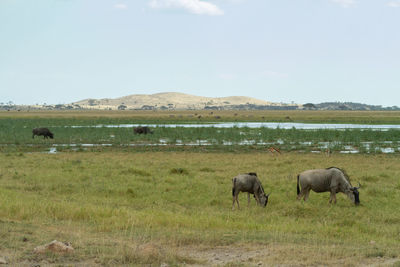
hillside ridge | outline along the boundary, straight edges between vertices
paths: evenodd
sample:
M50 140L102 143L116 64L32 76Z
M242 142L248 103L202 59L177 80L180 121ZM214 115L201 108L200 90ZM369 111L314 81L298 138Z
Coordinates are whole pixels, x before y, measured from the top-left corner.
M218 107L222 108L232 106L248 105L265 106L275 105L279 106L280 104L245 96L212 97L197 96L178 92L162 92L164 93L148 94L134 94L118 98L88 99L81 100L71 104L78 105L83 108L100 109L158 109L162 110L173 109L203 109L213 107Z

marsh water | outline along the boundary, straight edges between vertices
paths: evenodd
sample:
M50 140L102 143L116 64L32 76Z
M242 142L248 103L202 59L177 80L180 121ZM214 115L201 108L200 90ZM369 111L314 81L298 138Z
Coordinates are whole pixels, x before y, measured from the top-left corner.
M161 146L214 146L212 145L232 146L281 147L279 148L290 151L306 151L314 153L322 153L330 150L334 150L341 153L396 153L400 152L400 140L392 140L397 138L390 134L387 139L376 142L364 142L368 140L362 140L355 142L332 140L325 138L325 142L314 140L312 136L306 139L292 140L288 140L278 137L274 140L267 140L257 135L247 135L245 128L254 129L295 129L307 131L328 130L338 131L351 130L386 132L392 130L400 130L400 125L392 124L382 124L378 125L364 124L332 124L310 123L278 122L218 122L216 123L209 123L151 124L112 124L61 126L57 126L63 128L90 128L94 129L109 128L130 128L140 126L147 126L155 130L165 128L211 128L222 129L215 131L218 133L228 128L237 129L242 138L236 139L228 137L215 141L212 135L208 137L189 140L180 140L180 135L170 137L159 135L156 139L135 141L128 138L126 140L114 142L116 139L116 133L112 132L106 137L101 138L100 143L89 141L80 143L72 142L53 144L48 148L48 153L56 153L67 148L73 150L85 150L91 147L126 146L126 147Z
M292 129L292 128L308 130L319 129L372 129L379 130L400 129L400 125L393 124L393 125L386 124L380 125L358 124L331 124L309 123L276 122L222 122L220 123L190 124L129 124L107 125L83 126L69 126L74 128L91 127L95 127L99 128L103 127L112 128L119 128L117 127L125 128L141 126L156 127L170 127L175 128L179 127L190 128L200 128L202 127L207 128L211 127L218 128L235 128L233 127L241 128L245 127L250 128L267 128L278 129L276 128L285 129Z
M344 145L340 142L320 142L316 143L312 142L302 142L298 143L303 147L311 147L315 148L309 152L313 153L323 153L329 151L331 146L340 146L343 148L338 152L349 154L356 153L360 153L360 148L352 145ZM165 146L169 145L184 146L210 146L214 144L207 140L198 140L194 142L185 143L180 140L178 140L173 144L164 139L160 139L158 143L143 143L137 144L133 143L127 144L121 144L120 146L136 147L145 146ZM394 153L400 150L400 142L388 141L384 143L390 147L380 147L374 146L371 148L373 142L361 142L360 144L367 153L385 153L383 154ZM49 148L48 153L58 153L57 147L69 147L73 150L77 150L81 149L85 150L90 147L110 147L114 144L54 144ZM281 145L285 143L279 139L277 142L258 142L254 140L242 140L244 141L236 142L224 141L222 145L227 146L237 145L242 146L250 145L270 147L276 146L277 144ZM291 142L292 149L296 149L296 144Z

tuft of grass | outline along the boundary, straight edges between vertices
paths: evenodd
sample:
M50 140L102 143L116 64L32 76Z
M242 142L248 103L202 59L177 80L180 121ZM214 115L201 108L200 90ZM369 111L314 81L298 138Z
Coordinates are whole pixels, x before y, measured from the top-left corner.
M211 168L207 167L203 167L205 168L201 168L200 171L203 172L215 172L215 170Z
M395 187L396 190L400 190L400 182L398 183L397 184ZM0 177L1 179L1 175Z
M78 165L82 164L82 160L78 159L74 160L73 160L70 162L74 165Z
M376 182L380 179L379 178L375 176L375 177L367 175L368 176L365 176L361 177L362 181L371 182Z
M240 262L230 262L226 264L225 263L224 267L245 267L246 265L244 263Z
M194 264L198 262L197 261L188 257L184 257L179 255L175 252L168 249L161 248L159 245L149 243L142 245L133 248L131 247L125 247L120 251L116 251L119 253L112 257L104 257L101 261L102 264L107 265L142 265L147 265L151 266L156 265L160 266L160 265L164 264L168 266L176 266L180 263Z
M182 168L172 168L171 170L170 168L170 173L173 174L180 174L187 175L189 173L186 169Z
M133 198L135 198L137 196L133 190L132 188L128 188L126 192L127 194Z
M367 251L365 254L366 257L371 258L381 257L381 258L385 256L386 252L382 250L376 249L372 249L374 250Z
M143 170L133 168L129 168L125 170L123 170L119 173L124 174L134 175L143 176L151 176L151 174Z

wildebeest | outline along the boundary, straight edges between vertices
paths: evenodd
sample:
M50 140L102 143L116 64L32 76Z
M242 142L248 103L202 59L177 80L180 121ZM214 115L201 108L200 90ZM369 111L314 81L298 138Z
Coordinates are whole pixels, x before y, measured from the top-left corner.
M269 196L270 194L266 195L259 179L258 178L256 173L247 173L245 174L240 174L232 179L232 191L233 201L232 210L234 210L234 205L236 200L238 208L239 208L238 196L240 192L248 192L248 206L250 203L250 194L253 194L258 204L264 207L267 205Z
M52 140L54 136L53 132L52 134L48 128L36 128L32 130L32 138L34 138L36 134L38 136L42 136L45 138L43 139L50 137Z
M319 193L322 192L330 192L330 198L329 203L336 202L336 193L341 192L347 195L353 203L357 205L360 203L359 196L358 187L353 187L350 182L348 176L345 171L336 167L330 167L325 169L320 169L308 170L301 173L297 176L297 197L298 201L304 195L304 201L307 200L311 189L315 192ZM299 182L301 186L301 192L299 186Z
M145 126L139 126L134 128L134 133L137 134L149 134L147 133L153 134L153 130L152 132L149 127Z

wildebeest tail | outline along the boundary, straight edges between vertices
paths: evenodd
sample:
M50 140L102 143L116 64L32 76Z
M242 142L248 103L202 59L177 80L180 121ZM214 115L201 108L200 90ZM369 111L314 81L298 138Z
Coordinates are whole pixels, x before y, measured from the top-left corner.
M301 194L300 193L299 182L299 175L297 175L297 195Z
M236 178L233 178L232 181L232 196L234 196L235 192L235 188Z

